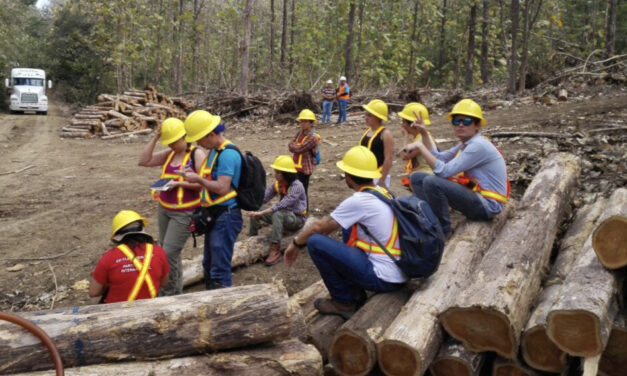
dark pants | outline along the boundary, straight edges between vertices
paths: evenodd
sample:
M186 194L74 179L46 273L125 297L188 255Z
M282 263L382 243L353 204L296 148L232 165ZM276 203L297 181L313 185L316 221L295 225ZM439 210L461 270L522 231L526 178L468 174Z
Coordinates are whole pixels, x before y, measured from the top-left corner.
M309 180L311 175L307 175L301 172L297 172L297 178L302 184L305 190L307 201L307 212L309 212L309 205L308 192Z
M232 286L231 273L231 264L235 241L242 228L242 216L239 208L233 208L225 211L217 218L214 226L209 233L205 235L203 262L204 273L214 281L223 286Z

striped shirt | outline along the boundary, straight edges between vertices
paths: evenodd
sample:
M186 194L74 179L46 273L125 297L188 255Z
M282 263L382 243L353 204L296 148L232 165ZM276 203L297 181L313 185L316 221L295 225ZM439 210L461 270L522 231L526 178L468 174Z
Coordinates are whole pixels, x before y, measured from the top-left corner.
M331 101L335 99L336 91L336 89L334 88L326 88L326 87L322 89L323 99L324 100Z
M271 208L273 212L284 210L290 211L297 215L302 216L302 214L307 208L307 199L304 187L299 180L294 180L290 186L288 187L286 195L284 196ZM271 200L277 193L273 184L266 188L263 202L265 203Z

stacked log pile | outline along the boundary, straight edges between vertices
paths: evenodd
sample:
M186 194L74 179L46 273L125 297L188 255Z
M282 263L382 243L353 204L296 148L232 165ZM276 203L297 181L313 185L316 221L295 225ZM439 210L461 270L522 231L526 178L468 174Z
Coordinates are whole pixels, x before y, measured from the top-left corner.
M108 94L102 94L98 96L98 103L85 107L75 114L68 125L62 128L62 137L74 137L87 138L98 135L104 138L112 138L132 132L148 132L158 126L165 118L172 117L184 119L187 112L194 107L192 103L180 97L170 97L158 92L153 86L149 85L142 90L133 89L116 95Z

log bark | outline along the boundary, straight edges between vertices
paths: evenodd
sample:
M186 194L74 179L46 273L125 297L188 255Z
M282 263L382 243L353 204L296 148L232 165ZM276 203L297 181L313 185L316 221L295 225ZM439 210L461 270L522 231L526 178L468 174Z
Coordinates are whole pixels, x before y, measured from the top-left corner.
M627 189L623 188L617 190L612 196L608 205L610 211L606 215L604 221L595 229L592 239L592 246L600 261L606 268L614 270L627 265Z
M520 362L515 360L505 359L501 358L497 358L494 362L492 372L492 376L540 376L539 373L531 369Z
M328 362L328 351L331 345L335 331L346 321L339 316L333 315L328 315L316 314L312 320L307 325L306 338L305 342L309 343L315 346L322 356L324 364Z
M514 359L517 353L522 329L528 318L533 301L540 288L540 284L544 271L548 266L552 246L563 215L569 206L580 171L579 160L575 155L564 153L557 153L549 156L525 192L515 217L509 220L490 247L475 272L475 277L472 283L460 298L457 304L440 315L440 319L447 332L463 343L466 348L474 352L495 351L500 355L509 359Z
M432 376L479 376L485 358L485 354L471 352L458 342L450 338L443 344L433 362L429 368Z
M583 207L578 212L575 219L562 238L559 252L542 291L538 297L534 308L523 332L521 342L521 350L522 356L526 363L536 369L544 371L557 373L566 370L568 366L568 359L567 354L557 347L548 337L546 332L547 318L551 308L560 297L564 280L571 270L582 248L585 241L595 227L608 201L601 199L594 204Z
M151 129L142 129L144 130L140 130L131 132L127 132L119 134L113 134L106 136L101 137L101 139L109 139L118 138L126 136L151 133L154 131Z
M322 358L314 346L305 344L297 340L288 340L269 346L261 346L254 348L206 355L145 362L132 362L112 364L103 364L65 369L65 376L118 376L122 374L126 376L147 376L151 375L168 376L196 376L200 375L213 376L227 376L246 375L264 376L287 375L322 375ZM18 374L12 376L55 376L55 371L42 371Z
M614 317L618 310L617 292L620 282L616 275L603 267L592 247L593 235L588 237L578 258L572 270L564 282L560 298L552 307L547 317L547 333L550 339L562 350L572 355L584 357L591 357L601 354L609 338ZM627 189L618 189L609 200L605 210L600 219L601 224L614 213L616 200L621 198L627 193Z
M516 203L510 202L498 216L489 222L466 221L457 229L445 247L442 260L438 271L426 281L423 286L413 294L403 309L386 331L377 345L379 367L388 375L422 375L435 357L443 341L443 335L437 316L453 304L455 299L471 281L474 269L479 263L483 255L514 210Z
M314 301L319 298L326 298L330 297L329 293L323 281L319 279L319 281L300 291L294 294L290 299L298 303L302 311L306 323L310 323L314 319L318 312L314 306Z
M411 295L411 291L405 289L389 293L378 293L371 297L363 307L339 328L333 338L329 349L328 358L333 367L339 375L345 376L349 375L360 376L367 375L374 368L377 358L376 347L375 343L398 314Z
M108 113L108 115L115 118L120 119L123 121L125 121L129 119L129 117L119 112L114 110L110 110Z
M627 367L627 312L622 312L615 317L609 340L600 360L599 369L599 376L623 376Z
M161 357L178 357L251 345L285 339L290 333L290 310L286 290L279 284L253 285L137 301L80 307L22 314L21 316L32 321L49 335L59 350L64 365L68 367L108 362L153 359ZM0 322L0 374L30 371L50 368L53 364L41 361L48 358L47 351L35 336L25 333L23 329L9 323Z

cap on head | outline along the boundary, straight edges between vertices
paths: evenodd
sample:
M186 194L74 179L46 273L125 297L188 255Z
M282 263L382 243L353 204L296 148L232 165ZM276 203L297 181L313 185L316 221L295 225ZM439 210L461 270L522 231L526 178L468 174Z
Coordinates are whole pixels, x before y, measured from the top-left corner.
M480 119L480 126L484 126L488 123L483 117L481 108L476 102L471 99L463 99L456 103L451 112L446 115L447 120L451 121L454 115L465 115Z
M220 116L214 115L204 110L197 110L188 115L184 122L184 126L186 133L186 142L196 142L211 132L220 124L221 120Z
M415 102L411 102L404 106L403 110L397 113L399 117L400 117L411 122L418 120L417 116L422 116L423 122L426 125L430 125L431 123L429 119L429 114L427 108L423 105L419 103Z
M161 141L160 141L162 145L169 145L177 141L181 138L186 135L184 124L180 119L176 118L168 118L164 120L161 126Z
M366 111L383 121L388 121L388 107L386 103L379 99L373 99L367 104L362 106Z
M314 122L318 121L317 120L315 115L311 110L307 109L303 109L299 114L299 115L296 120L298 121L305 120L310 120Z
M273 169L285 172L292 173L297 173L296 169L295 164L291 156L287 155L279 155L275 160L271 166Z
M141 233L148 235L143 231L143 227L147 226L148 220L145 218L140 216L137 212L130 210L122 210L113 217L112 223L112 230L111 239L115 241L121 241L124 236L131 234ZM122 231L125 227L137 221L141 221L141 227L136 231Z
M351 175L364 178L380 178L382 175L378 168L376 156L366 147L359 145L353 147L343 156L342 160L337 162L336 166L343 171Z

